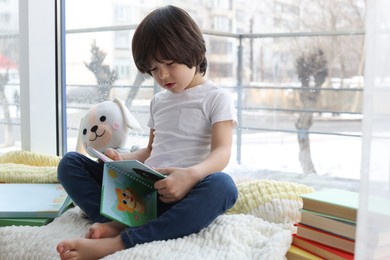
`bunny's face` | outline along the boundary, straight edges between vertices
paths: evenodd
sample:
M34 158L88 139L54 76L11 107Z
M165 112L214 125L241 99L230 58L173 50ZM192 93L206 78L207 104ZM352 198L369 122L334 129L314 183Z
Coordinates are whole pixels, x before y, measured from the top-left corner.
M129 111L127 108L119 99L116 98L112 101L105 101L97 104L88 110L81 120L79 134L77 144L77 151L88 154L94 157L95 156L87 151L89 146L102 153L104 153L107 148L120 149L125 148L130 128L137 131L142 129L138 122Z
M80 127L80 137L86 151L89 146L103 153L108 148L112 148L116 149L123 146L126 142L128 134L128 129L120 107L115 103L111 101L105 101L91 108L82 119Z

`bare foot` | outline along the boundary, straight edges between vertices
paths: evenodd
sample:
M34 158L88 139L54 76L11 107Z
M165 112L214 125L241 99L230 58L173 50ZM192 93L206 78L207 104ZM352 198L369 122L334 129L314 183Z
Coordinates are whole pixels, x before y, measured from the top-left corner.
M84 238L72 240L66 240L59 243L56 248L59 255L62 260L71 259L75 259L90 260L99 259L105 256L112 254L125 248L120 236L117 236L113 238L89 239Z
M113 222L101 223L94 223L89 229L85 237L88 238L94 239L107 238L111 238L119 235L126 227L126 226L120 223L112 221Z

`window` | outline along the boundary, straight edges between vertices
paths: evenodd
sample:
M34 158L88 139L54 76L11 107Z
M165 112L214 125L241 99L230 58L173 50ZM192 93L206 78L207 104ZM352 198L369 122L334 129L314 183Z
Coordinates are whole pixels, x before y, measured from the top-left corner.
M48 3L38 0L33 6L21 1L0 1L0 8L2 13L0 27L0 148L0 152L22 149L54 154L58 153L58 135L56 123L57 116L56 103L56 76L55 29L54 2ZM43 121L42 111L45 111L45 116ZM46 14L38 18L42 13ZM30 62L35 66L29 66Z
M118 31L120 32L115 32L115 48L117 49L121 49L130 50L131 43L130 40L130 36L128 32Z
M232 53L232 43L227 41L219 40L212 40L210 43L210 51L212 54L216 54L227 55Z
M243 135L236 139L241 141L234 150L232 160L247 165L257 165L259 169L280 172L289 171L302 174L305 170L299 159L300 144L297 140L299 131L308 131L311 151L310 156L314 168L310 168L319 175L354 179L355 185L359 178L360 153L358 148L361 143L362 98L364 84L362 80L363 44L363 35L334 35L324 36L318 35L286 37L278 35L262 36L261 31L286 30L286 25L293 25L295 29L301 27L304 32L309 31L302 22L314 19L310 25L316 31L332 31L322 26L327 22L315 20L310 10L284 1L277 1L273 4L251 4L245 0L245 5L239 1L214 1L212 10L198 2L199 8L193 8L193 1L181 2L181 7L188 10L197 21L202 21L201 26L202 30L212 30L222 35L205 35L209 67L207 76L221 86L230 88L234 93L239 82L242 84L242 96L236 96L240 101L238 109L241 116L240 129L237 133ZM145 125L148 113L147 104L156 88L150 78L140 77L133 63L130 48L133 29L143 16L133 14L146 14L155 8L153 4L139 3L129 3L125 5L119 5L115 2L106 1L103 8L96 7L94 12L77 8L72 4L73 0L68 0L67 4L75 7L67 9L66 20L78 33L67 34L67 73L66 77L71 88L84 93L88 89L99 88L96 75L85 66L92 58L90 47L95 40L97 47L106 54L101 65L118 74L112 82L110 97L118 97L129 102L128 98L133 96L130 109ZM316 95L316 102L307 107L302 99L304 89L297 73L297 61L301 55L317 55L322 52L325 60L327 75L321 86L320 94ZM74 149L77 141L78 119L84 110L93 103L86 101L86 104L72 102L72 108L80 107L79 113L68 113L68 149ZM104 21L101 25L105 30L97 31L91 26L77 26L80 12L88 15L88 19L91 24ZM313 125L296 127L299 118L310 113ZM116 30L115 25L126 20L132 22L128 30ZM261 32L254 38L248 37L249 20L253 16L253 32ZM345 23L356 20L360 17L355 13L353 19L342 19L354 13L347 11L339 18ZM345 10L357 10L363 13L362 6L351 1L351 6ZM244 32L241 44L237 37L222 34L227 32L231 33ZM323 151L333 151L333 146L342 142L348 144L324 156ZM314 76L310 75L309 87L314 87ZM229 8L241 4L234 14ZM320 5L310 5L312 9L321 10ZM114 10L111 20L106 10ZM289 158L280 162L279 156ZM274 19L275 23L263 24ZM84 7L89 6L86 0ZM230 18L235 16L236 22ZM141 137L139 142L145 142ZM258 156L264 159L258 161Z
M321 36L289 37L259 35L255 38L243 38L241 47L237 38L222 34L217 36L205 35L209 65L208 76L220 86L234 88L241 82L243 89L239 111L242 115L242 141L235 150L232 159L243 164L253 164L250 149L246 149L245 142L255 136L260 136L259 140L268 140L267 135L277 135L275 150L260 146L258 153L262 152L265 159L258 167L275 171L284 171L303 172L298 158L299 146L296 140L298 130L295 125L301 113L312 113L313 123L309 129L313 164L318 174L343 177L345 172L352 172L355 180L359 178L360 155L357 148L361 143L362 97L364 84L362 67L364 63L363 48L363 34L349 35L340 35ZM66 147L69 151L76 148L79 115L95 101L89 99L91 91L98 88L97 75L86 66L92 59L91 47L94 43L104 55L101 66L108 66L110 73L117 73L116 77L110 77L112 85L109 97L117 96L125 100L134 94L131 110L145 123L147 116L147 104L156 88L149 77L140 77L132 61L130 49L131 35L137 23L142 17L135 18L132 13L145 14L155 7L151 4L136 4L120 5L106 1L103 6L96 6L95 12L90 12L90 7L97 3L91 0L79 5L69 0L66 16L68 32L66 36L67 54L66 75L69 98L68 102ZM4 89L10 114L1 112L1 141L12 131L15 137L13 145L20 146L20 94L18 78L20 72L17 68L19 57L17 29L0 36L0 54L4 57L0 74L5 73L4 60L9 67L8 74L9 81ZM297 75L296 62L304 50L306 56L319 48L326 58L328 73L317 98L316 104L306 109L301 99L302 83ZM231 33L235 31L248 32L248 21L236 24L232 27L233 21L226 17L251 17L255 14L261 14L254 22L254 32L260 25L256 21L262 21L270 18L265 5L261 6L261 12L256 12L256 4L251 8L240 8L234 16L229 12L210 19L206 8L194 9L190 1L183 3L183 8L188 7L192 14L202 21L202 30L218 29ZM346 157L332 153L327 157L320 154L323 149L320 145L326 138L327 144L345 141L349 145L337 150L341 153L351 155ZM135 19L128 30L116 30L115 26L120 19L125 20ZM16 6L7 1L9 12L11 21L15 21ZM355 21L361 16L355 16L351 19L342 19L347 15L355 14L349 10L339 19L344 22ZM283 163L273 163L282 152L288 159ZM312 16L302 8L302 19L307 20ZM362 5L357 4L350 7L363 12ZM99 24L105 30L99 30L89 24ZM283 10L291 10L280 3L274 7L279 7ZM310 85L314 84L314 76L310 75ZM322 158L336 156L321 163ZM85 14L83 21L80 21L80 13ZM346 164L351 165L353 170L348 169ZM321 22L316 29L325 24ZM331 28L324 28L325 32Z
M230 19L226 17L217 16L213 18L213 29L217 31L219 31L230 32L231 30L232 24Z
M131 68L130 63L128 59L117 59L114 66L115 68L115 70L118 74L118 78L121 79L125 79L129 77L130 76L130 72Z
M277 2L278 1L274 2L274 10L276 13L281 12L289 14L293 14L297 16L299 16L300 11L299 6L300 6L299 3L295 4L295 5L287 3Z
M114 5L114 20L117 21L127 21L131 15L131 7L127 5Z
M231 76L232 74L232 64L222 63L214 63L214 64L210 66L210 76L218 78L227 78Z
M216 8L222 9L229 10L232 8L232 4L231 1L233 0L213 0L213 7Z
M372 100L365 99L366 108L375 109L364 114L373 122L367 121L368 136L365 140L364 152L375 151L374 156L363 155L370 170L363 182L377 185L385 183L380 189L369 191L376 194L388 191L388 147L386 143L388 130L383 122L387 122L388 63L386 59L388 36L387 19L388 1L367 1L372 13L368 16L370 37L368 43L368 55L364 56L365 1L353 0L337 13L338 25L354 32L344 34L332 27L328 17L313 15L305 3L310 3L310 7L322 13L337 10L331 6L321 5L330 1L302 1L302 9L279 2L260 11L256 9L255 1L251 2L253 8L240 9L240 13L232 16L243 18L261 14L257 21L273 21L273 11L281 11L279 24L295 15L300 17L296 27L313 34L261 34L276 29L269 24L259 30L259 24L254 24L254 31L260 32L253 40L245 34L234 36L235 32L248 32L248 23L236 23L223 15L211 18L204 7L195 15L201 20L203 31L216 30L233 34L205 35L209 52L209 77L223 87L229 88L235 96L241 118L240 126L237 130L232 158L234 164L238 161L248 169L247 174L261 178L285 179L287 173L290 180L305 181L304 177L321 177L333 187L336 178L348 189L357 189L360 177L363 109L363 94L366 90L374 92L375 106L370 107ZM68 6L66 16L69 23L67 35L67 61L66 68L67 88L74 88L81 99L67 104L66 113L67 126L64 130L67 150L74 150L76 146L79 120L84 111L93 104L83 94L87 88L97 89L98 85L95 75L85 65L91 58L91 45L95 40L98 47L106 53L103 64L109 66L110 71L118 71L119 77L114 81L111 96L117 95L124 100L139 87L130 108L145 127L148 113L148 103L156 88L150 78L140 77L131 61L130 51L124 50L126 43L125 34L131 35L132 29L123 32L115 31L115 25L121 22L129 23L131 15L135 26L142 17L131 14L145 14L156 7L147 1L123 6L107 1L101 3L91 0L79 1L67 0ZM53 153L53 149L41 149L47 145L52 147L57 136L52 134L55 123L52 102L56 98L54 94L55 78L53 59L40 55L34 59L36 68L20 62L28 48L30 55L35 54L34 40L26 43L25 35L19 28L27 27L28 21L19 26L19 1L0 0L0 72L5 99L1 100L0 113L0 144L7 144L0 152L22 148ZM327 75L318 89L313 89L320 76L311 70L308 77L299 77L297 69L298 65L327 68ZM310 157L316 173L312 176L299 159L302 138L310 141ZM20 102L22 80L29 80L35 76L41 76L31 86L31 103L24 107ZM48 43L48 53L55 53L55 43L48 40L48 36L37 31L28 31L30 35ZM36 126L21 127L23 113L40 123L40 130L48 128L50 133L38 131ZM234 6L233 1L215 1L215 5L221 6L221 12ZM38 2L39 13L51 14L53 8ZM308 113L312 114L306 125L297 126L299 118ZM146 136L142 135L133 137L131 141L144 146ZM39 113L44 110L51 114L45 120L39 119ZM191 1L186 1L182 6L196 12ZM26 79L21 76L27 67L32 74ZM315 99L316 103L308 103L304 96ZM104 5L91 12L91 6ZM364 66L369 67L368 75L364 75ZM38 23L39 27L47 29L45 23ZM365 240L358 249L364 251ZM34 91L38 84L43 91ZM311 60L323 61L310 65ZM97 31L99 25L106 28ZM373 59L366 63L365 57ZM384 167L378 171L375 166ZM22 147L26 140L29 145ZM221 37L218 41L211 37ZM19 48L19 43L26 48ZM235 170L234 165L228 170Z
M18 23L11 23L11 19L18 21L18 5L4 0L0 2L0 85L0 147L4 147L7 149L20 149L21 145L20 140L20 87L19 64L19 58L20 54L19 45L19 30Z
M0 16L0 22L4 24L9 24L10 20L10 14L8 13L1 13Z

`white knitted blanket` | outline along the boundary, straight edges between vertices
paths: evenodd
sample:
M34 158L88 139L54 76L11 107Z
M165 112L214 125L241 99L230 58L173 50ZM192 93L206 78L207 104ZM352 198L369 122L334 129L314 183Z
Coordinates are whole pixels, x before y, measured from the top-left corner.
M285 259L285 255L291 243L291 230L287 225L271 223L251 215L236 214L219 216L211 225L200 232L183 238L165 241L156 241L118 252L105 258L106 259L207 259L213 260L222 259ZM35 259L39 260L50 259L60 259L55 249L57 244L64 239L83 237L91 223L82 217L78 208L73 208L46 226L40 227L6 227L0 228L0 259L4 260L19 259Z
M208 259L212 260L227 259L252 259L273 260L284 259L291 243L291 234L295 231L293 223L298 222L300 217L299 209L303 205L298 195L312 191L309 187L297 184L269 181L255 181L239 185L239 198L235 206L226 214L219 217L206 228L195 234L182 238L165 241L157 241L136 246L129 249L120 251L106 257L103 259L184 259L188 260L195 259ZM55 247L61 240L74 238L83 237L91 224L79 208L75 207L69 210L49 224L41 227L16 226L0 228L0 260L27 259L43 260L48 259L59 259Z

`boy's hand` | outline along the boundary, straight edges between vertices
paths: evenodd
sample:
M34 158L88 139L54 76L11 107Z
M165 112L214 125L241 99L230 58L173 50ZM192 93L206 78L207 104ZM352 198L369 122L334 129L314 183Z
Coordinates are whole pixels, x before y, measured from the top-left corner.
M105 150L104 154L111 159L115 161L119 160L123 160L121 156L115 149L109 148Z
M159 197L162 202L166 203L170 203L178 201L184 198L192 189L199 181L195 173L190 170L186 168L175 168L161 168L156 170L161 173L167 175L167 178L156 182L154 186L158 191Z

